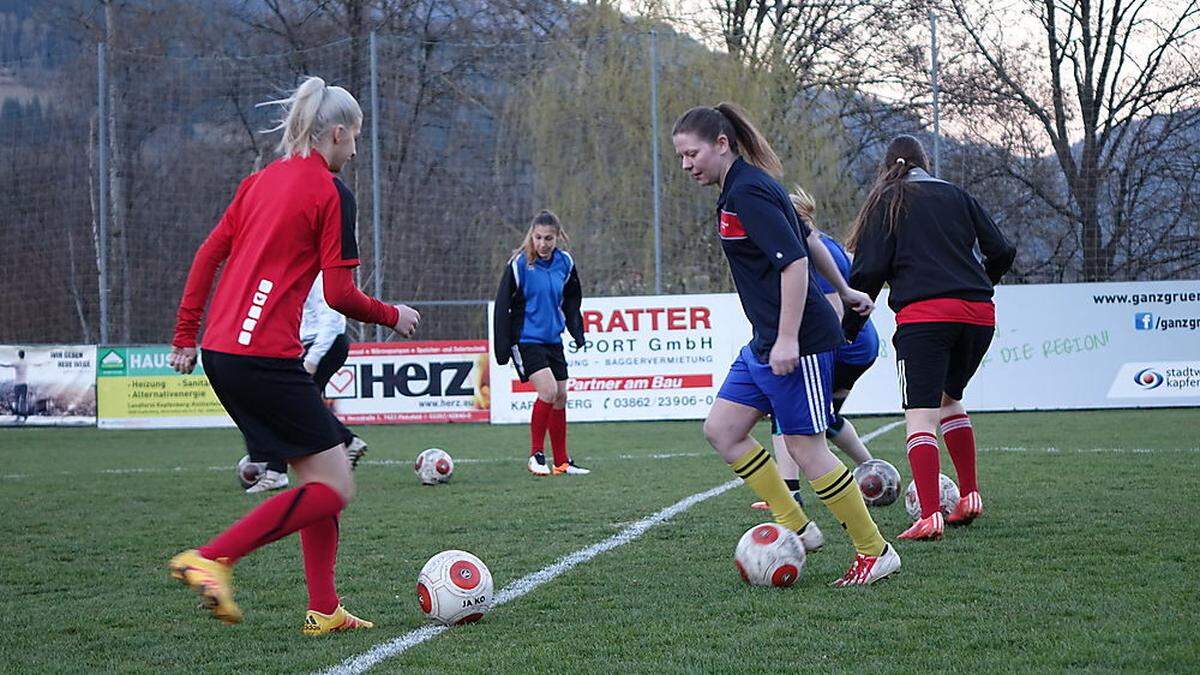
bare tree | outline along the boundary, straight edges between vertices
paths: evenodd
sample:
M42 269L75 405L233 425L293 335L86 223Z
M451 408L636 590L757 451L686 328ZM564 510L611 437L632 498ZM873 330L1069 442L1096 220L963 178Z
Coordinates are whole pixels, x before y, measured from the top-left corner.
M1076 232L1083 280L1107 280L1116 272L1136 273L1140 252L1130 242L1147 238L1163 245L1178 245L1184 223L1155 222L1166 231L1151 231L1143 217L1146 208L1174 189L1174 202L1194 207L1194 171L1177 168L1180 153L1193 158L1200 146L1200 73L1195 65L1200 61L1200 2L1189 0L1171 5L1150 0L1021 0L1003 9L969 0L946 0L964 57L945 68L947 101L978 121L981 115L994 125L980 132L995 135L997 129L1028 147L1034 157L1049 147L1061 173L1056 185L1015 166L1011 174L1071 225ZM1168 186L1159 173L1144 170L1150 165L1172 169ZM1036 26L1031 42L1019 40L1021 26ZM1191 255L1193 270L1196 245L1192 242Z
M717 14L727 51L754 66L784 70L799 90L857 89L894 82L900 62L911 61L913 56L904 33L920 18L914 3L883 0L709 0L711 9Z
M913 28L924 23L924 8L907 0L707 0L718 19L726 50L753 71L766 74L772 101L769 107L767 126L790 127L800 123L820 130L821 135L835 140L841 150L832 170L849 191L825 191L821 200L834 209L824 214L846 223L856 209L858 181L845 181L846 174L860 175L873 169L878 147L897 131L915 132L920 125L919 116L927 105L926 89L908 86L910 75L924 68L923 52L913 47ZM801 140L799 145L776 148L784 154L803 156L811 140ZM837 197L842 203L830 204L828 199Z

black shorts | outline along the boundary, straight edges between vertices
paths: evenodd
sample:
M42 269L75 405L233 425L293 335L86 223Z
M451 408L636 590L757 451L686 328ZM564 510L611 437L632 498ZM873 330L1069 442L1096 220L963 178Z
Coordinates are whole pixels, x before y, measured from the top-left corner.
M898 325L892 341L896 350L898 376L903 408L940 408L943 393L953 400L961 400L966 386L977 370L993 339L994 327L961 323L940 322L905 324Z
M873 366L875 359L872 360L864 364L855 365L843 363L835 360L833 370L832 390L836 397L836 392L843 390L850 390L861 376Z
M528 382L530 375L548 367L556 381L564 381L568 379L567 365L562 344L520 343L513 347L513 362L521 382Z
M308 456L331 448L346 441L344 428L325 405L312 376L304 370L301 360L234 355L202 349L201 356L204 370L214 392L245 438L246 447L252 461L263 462Z

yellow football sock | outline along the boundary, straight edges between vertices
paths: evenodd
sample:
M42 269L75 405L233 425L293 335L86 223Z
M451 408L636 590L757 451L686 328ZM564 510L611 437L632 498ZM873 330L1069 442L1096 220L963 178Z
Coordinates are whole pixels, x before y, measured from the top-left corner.
M730 464L733 471L763 499L767 502L777 523L793 531L798 531L807 526L809 519L788 490L779 473L774 459L762 446L756 443L755 448L749 451Z
M817 495L843 526L851 538L854 546L858 552L866 555L875 556L882 554L886 544L868 511L860 490L850 471L839 461L834 469L822 476L810 482Z

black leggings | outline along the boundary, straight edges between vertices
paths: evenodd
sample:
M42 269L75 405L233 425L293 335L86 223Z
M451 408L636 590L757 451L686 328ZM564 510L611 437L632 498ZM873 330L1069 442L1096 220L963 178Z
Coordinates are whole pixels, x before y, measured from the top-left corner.
M344 333L337 336L327 352L321 359L313 376L318 388L323 391L333 374L337 372L345 363L348 357L349 346L350 342L347 335Z

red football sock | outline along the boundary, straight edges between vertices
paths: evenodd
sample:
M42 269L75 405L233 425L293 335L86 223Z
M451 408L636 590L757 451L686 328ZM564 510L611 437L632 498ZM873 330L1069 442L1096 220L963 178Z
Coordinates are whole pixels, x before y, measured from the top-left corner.
M530 425L531 433L531 455L544 451L545 437L552 413L553 407L552 403L546 402L539 398L535 402L532 413Z
M941 432L951 459L955 467L961 494L965 496L972 492L978 491L976 469L976 451L973 427L967 414L948 416L941 420Z
M344 508L345 502L337 492L326 484L313 482L306 484L273 497L263 502L205 545L199 548L200 555L211 560L225 558L231 564L258 548L306 527L322 519L334 516Z
M567 432L566 409L556 409L551 412L549 428L552 447L554 465L558 466L569 461L569 457L566 440Z
M335 568L339 538L339 517L335 515L327 518L323 518L300 530L300 538L304 564L305 575L309 598L308 608L328 615L336 611L340 601L336 591L335 578Z
M939 450L936 438L932 433L920 432L908 436L907 453L921 508L921 518L927 518L940 510L940 465Z

